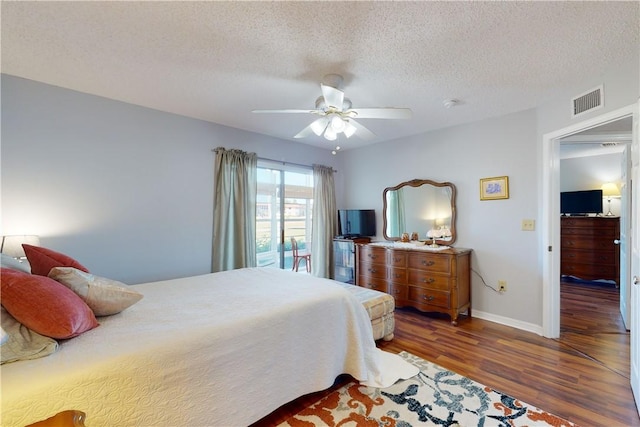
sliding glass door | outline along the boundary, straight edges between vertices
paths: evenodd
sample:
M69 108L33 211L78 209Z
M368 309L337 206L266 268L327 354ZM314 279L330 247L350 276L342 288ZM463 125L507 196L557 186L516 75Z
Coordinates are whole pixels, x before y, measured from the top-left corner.
M295 238L298 243L299 249L311 249L311 232L313 196L313 173L311 169L273 162L258 161L258 186L256 220L256 245L258 267L292 268L291 237Z

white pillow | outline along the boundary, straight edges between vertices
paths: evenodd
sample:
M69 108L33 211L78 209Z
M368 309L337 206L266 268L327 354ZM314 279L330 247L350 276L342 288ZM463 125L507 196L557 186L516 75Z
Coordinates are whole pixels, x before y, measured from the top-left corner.
M22 261L19 260L3 253L0 253L0 266L4 268L8 268L29 273L31 273L31 268L29 263L26 259Z
M0 364L43 357L53 353L58 349L58 343L54 339L41 335L21 324L6 311L4 307L0 307L1 330L3 335L0 353Z
M77 294L92 310L96 316L106 316L118 313L129 307L142 299L143 295L132 289L126 284L113 280L96 276L72 267L55 267L50 270L48 276L66 286Z

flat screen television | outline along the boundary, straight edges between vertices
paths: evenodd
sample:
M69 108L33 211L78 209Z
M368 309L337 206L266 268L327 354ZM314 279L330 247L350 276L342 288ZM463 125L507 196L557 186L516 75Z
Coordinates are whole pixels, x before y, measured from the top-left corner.
M375 210L371 209L352 210L338 210L339 230L341 236L345 238L364 236L376 236L376 227Z
M603 212L603 193L601 189L596 190L575 191L565 192L561 192L561 213L564 215L578 215L599 214Z

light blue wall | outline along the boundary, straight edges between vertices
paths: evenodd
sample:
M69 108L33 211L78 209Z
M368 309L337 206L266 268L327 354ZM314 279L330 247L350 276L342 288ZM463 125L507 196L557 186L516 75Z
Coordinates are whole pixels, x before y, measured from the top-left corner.
M615 183L620 189L622 176L622 162L623 157L622 153L611 153L613 154L587 156L581 157L562 159L560 163L560 191L575 191L600 189L605 182ZM610 209L614 215L619 216L621 211L621 202L620 198L610 198L604 200L603 208L605 213Z
M345 197L356 206L373 204L379 214L379 227L378 236L382 237L382 193L384 188L415 178L452 182L457 188L457 246L473 248L472 262L473 272L472 302L474 311L490 312L496 315L536 324L541 321L539 312L522 312L522 306L510 301L526 301L528 305L541 305L537 262L538 248L536 232L521 232L521 219L537 219L537 200L536 127L537 119L535 109L522 112L466 125L454 127L342 153L349 167L345 168L346 181L359 184L345 187ZM480 201L479 180L484 177L509 176L510 197L506 200ZM481 277L489 284L495 287L498 280L507 280L508 292L501 296L483 285ZM428 230L416 230L422 235ZM367 176L367 180L357 178Z
M213 200L213 148L221 146L255 152L262 157L306 164L318 163L339 168L338 160L329 151L132 105L2 74L2 144L1 148L2 234L35 234L41 236L41 244L74 257L94 273L128 283L134 283L200 274L210 272Z
M455 246L472 248L472 310L479 316L541 333L542 317L542 258L545 248L540 230L542 135L637 102L640 92L640 73L637 60L613 68L606 74L581 82L575 82L559 91L555 100L538 108L366 147L341 153L345 162L345 200L349 200L349 207L375 207L378 211L378 237L382 239L382 192L384 188L415 178L454 182L458 191L458 239ZM571 119L571 98L604 83L605 108ZM479 181L482 177L509 176L510 196L509 200L479 201ZM508 292L499 295L484 284L496 287L498 280L507 280ZM522 219L535 219L535 232L521 230Z
M458 238L456 246L473 248L472 307L475 313L526 329L535 330L542 325L542 292L541 259L543 248L539 227L533 232L520 231L522 219L540 220L542 135L590 118L570 119L570 98L604 82L606 102L599 114L637 102L639 92L638 62L630 62L585 82L578 82L558 93L557 100L542 107L340 153L335 158L328 151L143 108L2 75L2 234L32 233L42 235L42 243L78 258L97 274L133 283L209 272L211 235L213 147L222 146L256 151L260 156L306 164L319 163L337 167L336 183L339 208L376 208L378 217L378 238L382 238L382 189L410 179L419 178L454 182L458 191ZM508 200L480 201L479 178L508 175L511 195ZM507 280L508 292L499 295L484 284L496 286L498 280Z

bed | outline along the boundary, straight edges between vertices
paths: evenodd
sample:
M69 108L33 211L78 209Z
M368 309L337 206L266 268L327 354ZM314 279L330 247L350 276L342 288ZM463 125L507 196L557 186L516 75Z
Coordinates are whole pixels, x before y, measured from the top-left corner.
M2 365L2 426L21 426L47 418L63 410L74 409L87 413L87 424L93 426L244 426L258 420L284 404L302 395L328 388L340 374L347 373L367 385L385 387L416 374L418 369L396 356L376 348L368 315L357 299L336 282L272 268L250 268L131 286L145 297L119 314L97 318L101 325L72 339L60 341L58 350L49 356Z

